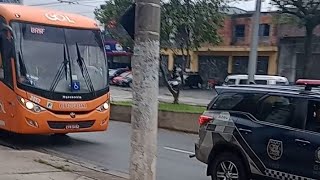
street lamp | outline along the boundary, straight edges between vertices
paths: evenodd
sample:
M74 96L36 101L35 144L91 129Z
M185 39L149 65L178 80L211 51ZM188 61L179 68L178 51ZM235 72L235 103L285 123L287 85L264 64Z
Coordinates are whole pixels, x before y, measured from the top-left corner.
M248 67L248 84L253 83L254 83L254 75L256 74L257 60L258 53L259 39L259 32L260 20L261 6L262 0L256 0L256 9L254 15L254 20L252 23L251 45L250 52Z

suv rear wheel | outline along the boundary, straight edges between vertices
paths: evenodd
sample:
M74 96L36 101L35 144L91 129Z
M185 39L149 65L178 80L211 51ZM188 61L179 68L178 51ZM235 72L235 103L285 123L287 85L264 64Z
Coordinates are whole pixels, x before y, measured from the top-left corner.
M211 174L212 180L247 180L247 173L245 167L243 163L239 157L233 154L229 153L223 153L218 155L217 155L212 162L212 166Z

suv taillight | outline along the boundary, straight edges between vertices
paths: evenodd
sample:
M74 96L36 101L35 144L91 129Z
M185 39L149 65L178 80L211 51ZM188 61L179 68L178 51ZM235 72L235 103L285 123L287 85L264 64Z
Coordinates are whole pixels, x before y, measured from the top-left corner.
M198 122L200 126L205 124L212 120L213 120L213 118L208 116L202 115L201 115L198 120Z

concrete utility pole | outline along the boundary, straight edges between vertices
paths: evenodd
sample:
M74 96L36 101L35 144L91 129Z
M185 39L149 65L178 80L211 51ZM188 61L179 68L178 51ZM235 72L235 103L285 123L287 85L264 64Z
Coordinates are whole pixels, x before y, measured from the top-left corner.
M132 59L133 85L133 101L131 122L132 126L131 143L130 176L130 180L156 180L157 139L158 117L159 71L159 57L160 20L160 0L136 0L135 19L135 36L134 55Z
M249 59L248 68L248 85L250 82L254 82L254 75L256 74L257 60L258 53L259 39L259 32L260 20L261 6L262 0L256 0L256 10L254 16L254 21L252 21L252 34L250 55Z

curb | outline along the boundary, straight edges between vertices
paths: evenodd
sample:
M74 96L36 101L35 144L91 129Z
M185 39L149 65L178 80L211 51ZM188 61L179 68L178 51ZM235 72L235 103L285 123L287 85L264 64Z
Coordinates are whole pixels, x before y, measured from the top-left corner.
M83 167L88 169L94 171L111 175L117 177L127 179L129 179L129 175L126 173L114 170L104 168L104 167L98 165L94 165L93 163L86 162L85 160L81 160L75 157L76 156L71 156L63 153L48 149L40 148L33 148L27 147L25 148L18 145L14 146L16 145L10 143L3 140L0 140L0 146L1 146L12 149L13 150L19 151L20 150L27 150L34 151L50 155L54 156L67 160L68 162L69 163Z
M114 170L104 168L99 166L100 165L95 165L91 163L83 161L78 159L73 156L67 155L71 158L66 158L64 155L64 153L58 152L53 150L45 149L32 149L33 151L37 151L43 153L51 155L67 160L69 164L70 163L76 165L98 172L107 174L121 178L128 179L129 179L129 175L126 173Z
M0 146L6 147L14 150L22 150L23 148L18 145L15 145L4 140L1 138L11 138L6 136L7 137L4 137L0 136L1 140L0 138ZM9 136L14 135L10 132L4 131L5 130L0 130L0 133L6 133L4 134Z

